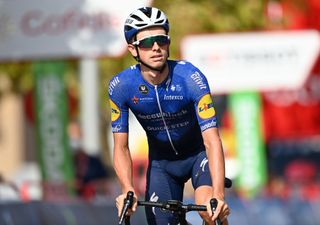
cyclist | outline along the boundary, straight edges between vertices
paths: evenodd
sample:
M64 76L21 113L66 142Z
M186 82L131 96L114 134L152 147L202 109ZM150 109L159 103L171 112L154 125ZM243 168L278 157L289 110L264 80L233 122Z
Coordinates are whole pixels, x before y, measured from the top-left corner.
M190 177L195 191L195 203L207 205L207 212L201 212L200 216L209 224L214 224L214 220L219 216L223 224L228 224L227 220L230 210L224 199L224 189L225 165L222 144L219 136L215 111L206 78L198 68L186 61L168 60L170 43L168 19L162 11L153 7L144 7L133 11L125 21L124 32L129 51L138 63L124 70L112 78L109 84L109 93L112 119L112 127L114 142L114 167L122 189L122 194L116 198L116 206L120 215L126 193L134 190L132 174L132 160L130 154L128 142L128 110L131 110L146 132L149 146L149 160L145 198L149 201L164 201L169 199L182 200L184 184ZM148 224L177 224L172 214L147 207L146 214ZM219 199L216 211L212 216L209 202L212 197ZM135 193L135 202L132 208L131 215L137 208L137 197Z

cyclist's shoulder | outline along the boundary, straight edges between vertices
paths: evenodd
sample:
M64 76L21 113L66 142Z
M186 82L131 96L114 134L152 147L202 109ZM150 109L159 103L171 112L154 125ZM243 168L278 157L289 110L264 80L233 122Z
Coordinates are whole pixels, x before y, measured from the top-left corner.
M114 92L118 92L115 90L122 90L126 88L131 88L128 86L134 85L136 79L133 79L134 75L135 76L137 68L137 65L133 65L120 72L112 77L109 82L109 93L111 96Z
M116 84L119 85L132 84L132 83L135 79L132 78L136 75L137 68L138 69L136 64L125 69L112 77L109 82L109 87L111 84L111 86Z
M174 74L182 76L187 79L188 77L191 78L194 73L201 73L198 67L194 65L194 64L188 61L183 60L177 61L170 60L169 63L170 67L171 67Z
M180 70L189 71L189 70L191 71L197 69L197 67L190 62L185 60L168 60L169 65L175 70Z
M205 79L205 78L204 74L200 71L198 67L195 66L195 65L188 61L180 60L182 61L171 61L171 66L173 73L175 77L179 77L181 83L181 80L185 80L183 81L187 83L185 84L192 84L192 85L199 79Z
M112 81L115 77L116 79L131 80L132 82L132 76L134 76L135 75L137 70L138 70L138 64L134 65L133 65L125 69L113 76Z

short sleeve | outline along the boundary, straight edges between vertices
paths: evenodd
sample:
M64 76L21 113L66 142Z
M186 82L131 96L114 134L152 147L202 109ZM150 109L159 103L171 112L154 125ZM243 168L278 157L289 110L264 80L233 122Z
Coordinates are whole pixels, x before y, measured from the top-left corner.
M216 127L218 126L217 122L216 113L214 106L207 79L201 71L195 68L194 72L191 73L189 83L190 81L189 89L189 93L192 100L194 104L194 108L197 116L198 121L201 131L203 131L209 128Z
M120 76L116 76L110 80L109 85L108 91L109 97L109 101L111 112L111 118L112 132L115 133L123 133L123 132L127 133L128 131L128 107L126 103L125 87L123 83Z

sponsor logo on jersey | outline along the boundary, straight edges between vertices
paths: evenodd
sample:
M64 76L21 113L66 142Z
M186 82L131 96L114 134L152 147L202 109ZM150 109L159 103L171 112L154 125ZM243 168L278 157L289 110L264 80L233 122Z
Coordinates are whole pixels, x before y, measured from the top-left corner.
M139 89L140 93L144 94L148 94L149 90L148 90L147 86L142 84L142 85L139 86Z
M181 95L164 95L164 100L183 100L183 96Z
M203 96L198 103L198 115L203 119L207 119L213 117L215 114L215 110L213 106L212 98L211 98L210 94L207 94Z
M178 129L189 125L191 123L188 121L184 121L184 122L172 124L168 125L167 128L164 126L158 126L160 125L154 126L148 126L147 125L146 130L151 131L162 131L168 128L171 129Z
M130 66L131 71L132 70L136 69L136 65L131 65L133 66Z
M109 101L111 109L111 121L113 122L115 121L120 117L121 113L121 112L118 106L110 99Z
M149 120L163 118L161 117L168 119L172 119L176 118L181 117L187 114L189 112L186 110L182 110L182 111L175 113L166 112L162 112L162 115L159 111L159 113L143 115L144 114L137 114L137 117L142 119Z
M138 104L139 100L135 95L131 100L132 100L135 105Z
M217 126L217 122L214 120L213 119L210 123L206 123L205 125L200 126L201 131L203 131L207 129L212 127L216 127Z
M191 75L191 77L201 90L202 89L207 89L207 87L206 83L205 83L203 78L201 77L200 73L196 71L196 72Z
M109 91L108 89L109 95L112 95L115 87L120 83L119 77L115 77L110 81L109 86Z
M176 85L171 85L170 89L172 92L177 91L178 91L178 92L182 90L182 87L178 84Z
M121 129L121 125L117 124L119 125L117 125L114 127L112 127L112 132L119 132Z
M139 98L139 101L144 102L153 102L154 100L154 98L150 97L142 97L144 98Z

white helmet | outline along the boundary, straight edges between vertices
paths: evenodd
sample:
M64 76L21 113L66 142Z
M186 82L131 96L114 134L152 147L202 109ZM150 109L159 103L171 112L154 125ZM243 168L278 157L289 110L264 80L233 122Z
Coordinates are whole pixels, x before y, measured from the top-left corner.
M124 29L125 38L128 44L132 38L141 30L150 27L159 26L163 27L166 31L168 34L169 30L169 22L165 14L160 10L156 8L152 7L144 7L136 10L129 15L125 22Z

